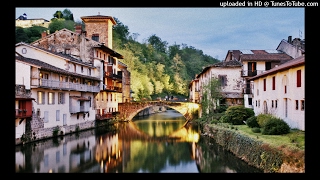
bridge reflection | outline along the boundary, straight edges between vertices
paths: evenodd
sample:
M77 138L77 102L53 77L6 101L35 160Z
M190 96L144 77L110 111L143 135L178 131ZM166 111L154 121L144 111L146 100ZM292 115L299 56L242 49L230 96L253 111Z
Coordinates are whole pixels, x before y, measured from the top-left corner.
M123 170L123 164L130 162L132 149L135 145L133 144L139 143L139 149L143 148L140 146L145 146L145 142L159 144L156 146L160 147L163 146L163 143L169 143L169 144L181 142L187 142L191 143L191 155L192 159L196 160L196 145L199 140L200 135L198 131L194 129L190 123L185 124L184 126L167 136L151 136L137 128L134 122L131 121L127 122L123 122L117 124L119 130L117 133L101 136L95 148L95 159L100 165L101 172L119 172Z
M120 131L119 130L119 135L129 140L135 139L151 141L157 141L161 142L165 141L176 142L198 142L199 140L199 132L191 128L190 122L186 122L181 128L173 132L169 135L159 136L151 136L145 132L139 129L134 122L130 121L125 123L121 123L120 126L125 126L123 127L119 127Z

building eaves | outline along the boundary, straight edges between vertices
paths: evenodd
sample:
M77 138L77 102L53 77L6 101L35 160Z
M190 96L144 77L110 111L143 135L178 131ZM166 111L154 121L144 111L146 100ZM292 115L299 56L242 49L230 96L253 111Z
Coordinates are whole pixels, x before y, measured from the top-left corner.
M119 59L123 59L123 56L115 51L102 44L97 44L99 45L92 46L98 48L109 53L111 56L116 57Z
M234 59L235 60L225 61L219 62L212 65L210 66L213 67L241 67L242 65L240 62Z
M277 67L271 69L265 72L255 76L248 79L250 81L263 77L282 71L298 66L304 65L305 63L305 59L304 55L303 55L299 57L289 61L285 63L280 65Z
M24 56L18 55L20 56L16 56L16 60L18 60L29 64L34 65L41 68L43 70L45 70L53 72L67 75L80 77L95 80L100 80L100 79L96 77L88 76L72 72L67 71L56 67L49 64L35 59L23 57Z
M96 22L97 20L101 20L105 21L106 19L110 19L115 26L117 24L113 17L111 16L98 15L94 15L92 16L83 16L79 18L81 18L83 22L87 23L91 21L92 20L94 20Z

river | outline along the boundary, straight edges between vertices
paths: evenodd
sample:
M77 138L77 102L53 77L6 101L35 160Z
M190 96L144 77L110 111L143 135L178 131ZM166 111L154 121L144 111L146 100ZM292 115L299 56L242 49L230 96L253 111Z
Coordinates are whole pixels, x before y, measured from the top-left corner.
M186 120L179 112L171 110L142 117L135 117L132 121L117 123L113 126L103 127L63 136L22 145L16 146L16 163L15 168L17 173L263 173L263 171L249 165L232 154L219 145L212 139L201 135L198 126L194 123L190 123L186 124Z

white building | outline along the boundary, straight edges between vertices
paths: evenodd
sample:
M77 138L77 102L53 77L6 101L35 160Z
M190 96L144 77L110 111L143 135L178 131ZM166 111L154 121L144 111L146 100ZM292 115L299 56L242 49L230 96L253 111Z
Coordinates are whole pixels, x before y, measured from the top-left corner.
M93 100L95 96L100 90L99 86L100 82L100 77L94 74L96 68L89 63L83 62L69 56L47 50L24 43L18 43L16 46L16 84L22 84L31 91L31 96L34 100L32 104L33 108L33 117L29 128L35 133L33 138L51 137L54 129L59 127L59 133L70 133L82 129L90 128L94 127L95 111L93 104ZM22 132L16 131L16 138L20 138ZM15 128L20 129L19 126Z
M256 115L263 113L264 114L271 114L284 120L292 128L296 128L300 130L305 130L305 59L304 55L303 55L288 62L278 66L263 73L248 79L250 81L254 83L251 90L253 99L253 109Z

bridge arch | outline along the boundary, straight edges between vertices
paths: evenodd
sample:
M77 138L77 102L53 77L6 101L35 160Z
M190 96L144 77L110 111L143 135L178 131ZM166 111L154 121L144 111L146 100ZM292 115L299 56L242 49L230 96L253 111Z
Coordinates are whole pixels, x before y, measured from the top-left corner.
M199 111L200 105L196 103L190 102L182 102L162 101L144 101L140 102L131 102L119 103L118 107L119 111L119 116L120 120L129 121L131 121L135 115L136 115L141 111L147 108L154 106L163 106L171 108L177 111L183 115L186 119L188 121L190 121L199 116Z

